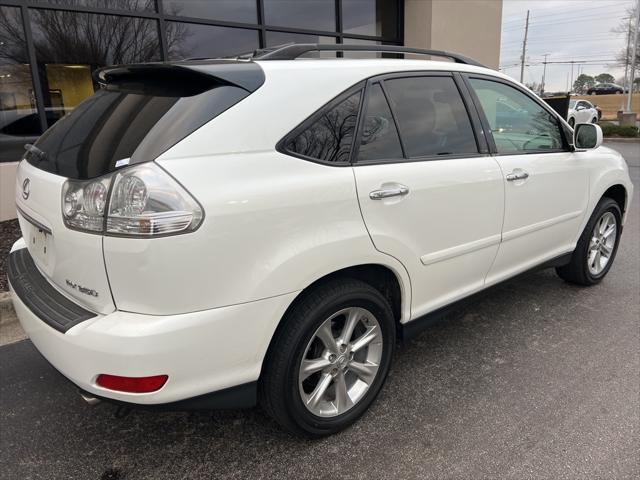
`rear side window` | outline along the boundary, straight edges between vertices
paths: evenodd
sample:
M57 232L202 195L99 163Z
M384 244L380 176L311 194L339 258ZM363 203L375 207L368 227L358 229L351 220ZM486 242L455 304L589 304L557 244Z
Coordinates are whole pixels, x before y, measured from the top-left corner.
M357 91L331 108L325 109L319 116L312 118L311 123L285 143L285 150L292 153L312 159L330 163L339 163L348 162L356 128L361 92Z
M401 159L404 157L400 141L392 114L380 84L375 83L370 89L366 109L366 115L363 121L361 140L358 153L358 161L370 161L392 159Z
M477 146L471 123L463 101L452 77L434 76L430 77L411 77L386 80L384 85L398 123L406 153L409 158L439 155L470 154L478 152Z

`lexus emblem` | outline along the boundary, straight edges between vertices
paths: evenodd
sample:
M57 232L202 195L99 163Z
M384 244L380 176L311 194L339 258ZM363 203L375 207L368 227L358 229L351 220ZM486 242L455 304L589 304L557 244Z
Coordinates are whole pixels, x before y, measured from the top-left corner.
M31 179L27 178L23 181L22 188L22 196L24 200L28 200L30 193L30 180Z

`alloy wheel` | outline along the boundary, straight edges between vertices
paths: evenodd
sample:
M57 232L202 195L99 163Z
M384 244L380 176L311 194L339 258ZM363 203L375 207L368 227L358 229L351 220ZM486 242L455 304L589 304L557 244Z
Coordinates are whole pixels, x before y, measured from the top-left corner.
M596 223L592 233L587 255L587 265L590 273L595 276L600 275L605 269L609 263L613 254L616 242L617 232L617 220L613 213L609 212L605 212Z
M383 339L380 324L374 315L368 310L358 307L349 307L338 311L324 321L311 338L306 348L299 367L299 390L303 404L314 415L322 417L333 417L343 414L357 404L366 394L377 375L382 357Z

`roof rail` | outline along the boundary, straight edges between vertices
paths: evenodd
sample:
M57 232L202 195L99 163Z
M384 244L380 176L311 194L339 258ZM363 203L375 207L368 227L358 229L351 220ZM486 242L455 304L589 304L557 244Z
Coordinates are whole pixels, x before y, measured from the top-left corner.
M317 51L333 51L338 52L353 51L376 52L400 53L409 54L428 55L449 58L458 63L483 67L485 66L474 60L459 54L440 50L419 49L401 46L381 45L361 45L339 44L290 44L282 46L258 50L257 49L252 59L256 60L293 60L308 52Z

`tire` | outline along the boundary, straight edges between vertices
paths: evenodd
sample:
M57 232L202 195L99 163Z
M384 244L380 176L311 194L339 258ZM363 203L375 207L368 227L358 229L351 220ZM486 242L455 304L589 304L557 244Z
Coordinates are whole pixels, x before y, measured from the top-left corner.
M269 347L260 381L259 402L269 415L288 431L296 435L315 438L333 434L351 425L364 413L376 398L384 383L390 367L396 340L395 320L389 303L381 293L366 283L353 279L337 279L316 287L297 300L284 317ZM353 371L356 364L365 365L362 355L347 361L351 349L361 337L376 331L379 336L353 354L379 355L378 367L366 389L359 382L361 377ZM360 316L346 351L342 354L339 347L333 350L326 347L326 329L324 335L320 335L321 327L329 325L331 336L341 338L340 324L347 325L347 316L353 313L354 317ZM300 372L304 358L329 362L332 357L330 365L306 377ZM341 411L338 396L338 384L343 385L342 392L351 392L350 387L357 386L355 395L362 395L348 406L353 394L343 403ZM329 385L323 396L315 395L321 389L321 383ZM313 406L313 398L321 398L317 405ZM329 400L333 392L333 404Z
M568 121L569 126L572 128L574 128L575 124L575 120L574 118L570 118Z
M593 117L591 121L592 124L596 124L598 123L598 119L597 117Z
M622 217L620 208L614 200L604 196L594 210L582 234L572 255L570 263L564 266L555 268L557 273L564 281L585 286L590 286L599 283L606 275L612 266L617 252L621 231L621 221ZM603 253L605 248L610 248L610 254L603 267L600 262L594 269L592 259L597 258L598 263L606 256L602 253L595 258L592 250L598 246L593 240L596 236L595 228L602 226L601 221L606 218L610 220L615 219L615 239L600 249Z

